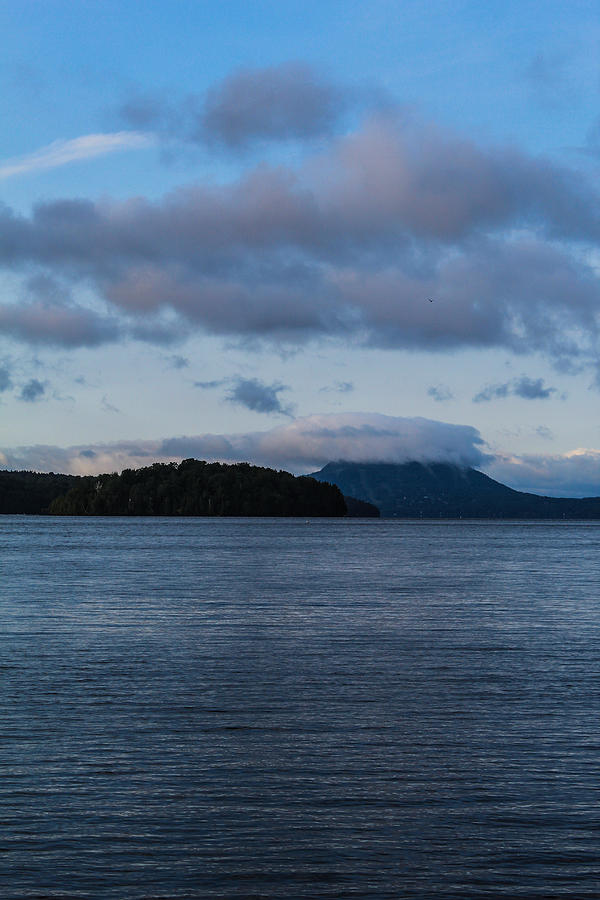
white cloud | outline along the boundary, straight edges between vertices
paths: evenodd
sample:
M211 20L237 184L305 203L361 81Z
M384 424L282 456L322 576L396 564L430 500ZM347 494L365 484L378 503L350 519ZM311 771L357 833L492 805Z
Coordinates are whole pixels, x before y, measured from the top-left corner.
M202 434L161 439L63 447L44 445L1 449L0 468L63 472L83 475L117 471L193 457L213 461L230 462L247 461L254 464L286 469L298 473L315 471L330 461L342 459L355 462L383 462L400 463L412 460L448 462L478 468L497 480L518 490L552 496L600 496L600 450L581 448L559 455L490 455L485 453L485 443L476 428L421 418L396 417L356 412L307 416L266 431L234 434Z
M587 448L578 448L563 454L550 455L496 456L491 465L484 467L490 476L518 490L552 496L566 496L581 497L600 496L600 450Z
M142 149L152 146L155 142L154 136L149 133L130 131L122 131L114 133L102 133L85 135L71 140L57 140L32 153L0 162L0 180L39 171L56 168L72 163L120 151Z
M167 438L161 441L131 441L112 444L64 448L39 446L3 450L9 467L91 474L150 464L155 461L175 461L190 457L227 462L244 461L299 472L311 472L334 460L392 462L403 462L416 459L426 461L446 461L464 465L480 465L486 458L481 449L484 443L478 431L471 426L457 425L421 418L394 417L371 413L342 413L303 417L267 431L224 435L206 434Z

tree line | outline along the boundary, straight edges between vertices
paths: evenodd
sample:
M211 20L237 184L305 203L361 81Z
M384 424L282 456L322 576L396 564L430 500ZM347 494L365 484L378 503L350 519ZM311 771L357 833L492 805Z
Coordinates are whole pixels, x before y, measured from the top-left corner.
M153 516L343 516L347 514L346 504L339 487L304 476L296 477L287 472L240 463L231 465L188 459L180 463L156 464L140 469L125 469L122 473L79 477L66 491L54 497L43 511L52 515Z

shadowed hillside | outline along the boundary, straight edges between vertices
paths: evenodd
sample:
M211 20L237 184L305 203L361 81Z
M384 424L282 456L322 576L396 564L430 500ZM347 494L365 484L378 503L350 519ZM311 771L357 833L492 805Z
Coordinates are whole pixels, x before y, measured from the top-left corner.
M346 516L346 506L342 495L337 487L306 477L297 478L287 472L253 466L246 463L228 465L188 459L180 463L158 464L135 470L127 469L120 473L80 478L70 491L50 504L49 513L55 515L187 516Z
M600 497L581 499L546 497L514 490L473 469L444 463L423 464L416 462L397 464L336 462L327 464L322 470L312 475L316 479L336 484L345 495L367 501L377 506L384 517L429 518L560 518L570 519L600 518Z
M64 494L80 480L77 476L50 473L45 474L28 471L0 471L0 514L39 514L45 512L54 499Z

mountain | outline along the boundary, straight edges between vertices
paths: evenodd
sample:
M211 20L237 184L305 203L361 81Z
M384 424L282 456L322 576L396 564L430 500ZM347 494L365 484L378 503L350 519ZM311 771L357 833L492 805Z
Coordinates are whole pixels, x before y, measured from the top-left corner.
M538 518L593 519L600 518L600 497L580 499L568 498L552 498L514 490L471 468L444 463L430 463L410 462L402 464L372 463L351 463L331 462L310 477L337 485L343 494L374 504L384 517L424 518Z

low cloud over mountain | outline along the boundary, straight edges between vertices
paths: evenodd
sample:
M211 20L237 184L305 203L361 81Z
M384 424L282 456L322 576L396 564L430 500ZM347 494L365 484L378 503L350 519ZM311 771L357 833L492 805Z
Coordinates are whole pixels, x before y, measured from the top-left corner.
M488 453L485 442L476 428L417 417L413 418L395 417L369 413L340 413L300 418L266 431L234 434L202 434L167 438L150 441L130 441L70 447L38 446L4 449L0 454L0 465L4 468L86 474L113 471L191 457L228 462L243 461L298 472L311 472L331 461L343 459L352 462L446 462L478 468L500 481L520 490L560 496L600 496L600 451L580 449L563 455L522 457Z

